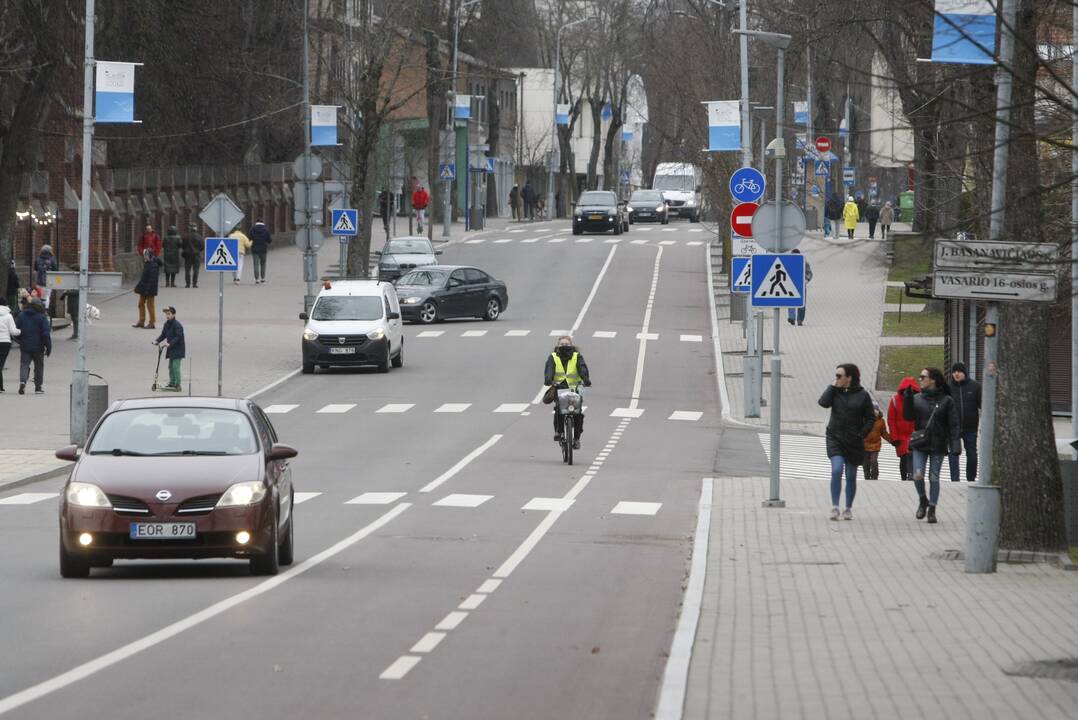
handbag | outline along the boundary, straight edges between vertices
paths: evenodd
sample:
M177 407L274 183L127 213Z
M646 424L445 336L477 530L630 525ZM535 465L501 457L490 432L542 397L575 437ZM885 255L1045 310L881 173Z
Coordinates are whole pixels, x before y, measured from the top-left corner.
M545 404L552 404L557 398L557 384L552 384L545 392L542 398L542 402Z
M928 421L923 429L916 430L912 433L908 444L911 449L923 452L928 451L931 446L931 441L929 433L934 416L939 407L939 403L937 401Z

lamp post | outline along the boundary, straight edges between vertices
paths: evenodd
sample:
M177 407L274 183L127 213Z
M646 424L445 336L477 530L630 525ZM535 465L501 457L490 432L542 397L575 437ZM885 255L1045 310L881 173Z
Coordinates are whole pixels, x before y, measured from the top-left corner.
M457 79L460 17L462 11L467 7L480 2L480 0L466 0L462 3L458 0L458 4L454 18L454 29L452 55L452 71L449 90L447 93L448 105L445 130L446 134L444 154L447 163L455 156L456 146L454 128L455 96L455 84ZM451 205L452 180L445 180L443 193L443 238L449 238L452 220ZM467 167L465 167L465 178L467 183ZM451 144L450 138L454 139Z
M766 139L766 118L761 117L760 146L760 165L762 169L765 165L767 140ZM775 110L774 106L762 106L758 105L751 108L752 112L759 113L763 113ZM750 138L752 132L750 127Z
M552 121L551 149L549 156L547 206L553 219L555 209L555 192L554 175L555 165L554 161L558 146L557 113L559 82L560 56L560 45L562 32L569 27L585 22L587 18L583 18L563 24L559 27L556 34L556 50L554 66Z

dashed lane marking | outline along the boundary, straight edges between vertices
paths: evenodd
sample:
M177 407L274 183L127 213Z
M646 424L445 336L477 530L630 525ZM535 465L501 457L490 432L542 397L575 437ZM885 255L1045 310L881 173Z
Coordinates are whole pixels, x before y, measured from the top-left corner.
M444 334L445 331L441 330L429 330L420 332L415 336L418 338L432 338L439 337Z
M636 240L632 240L631 239L630 244L638 245L642 245L647 243L648 241L645 239L638 239Z
M668 420L688 421L693 422L697 421L701 418L703 413L699 411L683 411L679 410L674 412L669 416Z
M446 496L433 503L434 506L445 507L457 507L474 508L479 506L492 499L493 495L465 494L455 493Z
M704 244L704 242L702 241L689 241L685 244L688 246L699 246Z
M637 340L659 340L659 333L649 333L640 332L635 335Z
M503 436L500 434L495 434L484 443L472 451L453 466L437 478L420 489L419 492L424 493L430 492L453 477L476 458L500 440Z
M356 404L328 404L317 411L317 413L323 413L336 414L345 413L356 407Z
M470 330L464 331L461 335L461 337L482 337L486 335L488 331L484 330Z
M379 678L387 680L399 680L406 676L410 670L418 664L421 658L419 656L405 655L399 658L380 674Z
M504 403L495 408L494 413L522 413L530 407L530 403Z
M4 498L0 498L0 505L25 505L34 504L46 500L58 497L59 493L32 493L22 493Z
M610 417L625 418L640 418L644 411L642 408L617 408L611 412Z
M446 637L446 633L442 632L428 632L411 648L410 652L415 653L428 653L434 650L441 641Z
M505 333L505 337L524 337L530 334L531 330L510 330Z
M702 335L692 334L680 334L680 342L702 342L703 340Z
M562 243L566 242L566 238L555 237L548 240L548 243L554 244L555 243Z
M465 244L469 244L473 245L478 244L485 242L485 238L475 238L477 239L472 239L465 241Z
M295 491L293 497L293 504L301 504L323 494L320 492L303 492Z
M619 501L611 511L611 514L618 515L638 515L653 516L658 512L663 503L653 502Z
M445 403L433 411L436 413L461 413L467 410L471 405L471 403Z
M403 497L408 493L400 492L366 492L348 501L344 504L369 505L388 505Z
M592 336L594 338L603 338L608 339L616 337L617 333L616 331L595 331Z
M617 244L623 241L622 240L621 238L611 238L604 240L605 245L606 244Z
M576 239L574 242L577 243L590 243L594 241L594 238L585 237L581 237Z
M385 405L375 412L377 413L386 414L403 413L408 411L416 405L409 403L392 403Z
M493 244L502 244L514 242L512 238L503 238L505 239L501 239L495 240L494 239Z
M555 511L562 512L568 510L575 501L571 499L561 498L535 497L523 506L521 510L542 511Z
M267 414L285 414L300 406L297 404L275 404L262 409Z
M569 335L571 334L569 330L560 329L550 330L549 335L551 337L559 337L565 335Z
M459 604L458 608L461 610L468 610L468 611L477 609L488 596L484 594L474 593Z
M456 629L468 616L468 612L456 611L451 611L435 628L436 630L449 631Z
M663 240L658 243L659 245L666 246L675 245L677 241L671 240Z

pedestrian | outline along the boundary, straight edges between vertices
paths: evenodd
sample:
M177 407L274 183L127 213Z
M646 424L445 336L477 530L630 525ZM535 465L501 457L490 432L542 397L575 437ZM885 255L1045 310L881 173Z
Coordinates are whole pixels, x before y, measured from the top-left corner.
M139 297L138 309L139 313L138 320L139 321L131 327L153 329L155 326L155 320L156 316L155 305L159 287L159 276L162 260L148 248L143 251L144 265L141 277L133 290Z
M258 221L252 226L250 238L251 244L250 250L254 260L254 277L256 285L265 283L266 264L269 246L272 242L272 235L263 221Z
M166 357L169 362L169 382L164 389L177 391L181 389L181 362L185 355L185 343L184 328L176 316L176 308L168 305L164 310L166 320L162 329L162 333L153 341L156 346L164 341L166 348Z
M166 282L165 287L175 287L175 279L180 269L181 255L183 240L175 226L170 226L163 241L163 249L162 253L163 267Z
M428 207L431 199L429 193L421 183L417 183L416 188L412 195L412 205L416 213L417 225L417 232L422 234L426 208Z
M529 220L534 220L534 205L536 198L536 193L530 182L527 180L521 192L524 208L524 217Z
M34 262L35 278L35 284L40 290L39 294L46 309L49 307L51 296L51 290L48 285L48 273L58 271L59 267L50 245L44 244L41 248L37 257Z
M563 335L558 338L555 348L547 358L544 370L544 385L577 391L581 383L586 387L591 387L590 372L582 355L574 345L571 336ZM563 428L563 420L558 403L555 399L554 404L554 414L555 442L564 441ZM584 417L582 412L574 415L574 438L573 449L579 449L579 439L582 434Z
M35 394L43 394L44 358L50 356L52 351L51 334L51 325L43 304L40 298L31 298L24 310L20 312L16 320L16 325L19 330L20 360L20 382L18 394L25 394L25 386L30 375L30 364L34 365L34 376Z
M252 241L243 233L239 229L231 231L229 237L237 239L238 254L236 258L237 269L234 273L234 283L238 285L241 281L244 263L244 258L246 254L252 247Z
M153 229L151 225L147 224L144 229L144 233L137 244L136 250L141 257L145 249L150 249L156 257L161 257L163 247L161 238Z
M874 239L876 227L880 217L881 211L879 206L875 200L870 202L865 211L864 216L868 223L869 227L869 238Z
M940 489L940 473L944 457L950 452L958 452L961 441L958 415L941 369L930 367L922 370L919 376L922 391L916 394L909 388L904 393L903 416L914 422L915 430L909 442L913 457L912 470L915 487L920 497L916 516L919 521L927 516L927 523L937 523L936 512ZM929 495L925 491L925 480L926 468L929 476Z
M852 196L849 196L842 210L842 216L849 240L853 240L856 226L860 219L860 212L857 205Z
M913 422L905 419L903 412L905 401L905 393L908 388L914 393L919 393L919 388L916 378L907 375L901 380L896 392L891 398L888 408L888 424L889 432L899 460L901 480L906 481L912 481L912 456L909 446L909 441L915 428Z
M11 259L8 265L7 272L7 286L5 298L9 307L15 307L18 300L18 293L20 285L20 280L16 269L15 260Z
M969 377L966 365L961 362L955 362L951 368L950 393L958 414L962 442L966 456L965 478L969 482L975 482L978 464L977 442L981 402L981 385ZM959 482L959 453L950 453L949 458L950 477L952 482Z
M518 206L520 195L520 189L518 184L514 184L509 193L508 197L511 210L512 219L515 221L519 221L521 219L519 215Z
M378 199L380 213L385 234L388 240L390 234L390 222L392 211L392 194L387 190L384 189L379 192Z
M13 338L20 337L21 331L17 325L5 298L0 297L0 394L5 391L3 380L3 370L12 345Z
M879 223L881 231L881 239L885 241L890 233L890 229L894 219L894 210L890 201L887 201L884 206L880 211L879 218Z
M830 196L825 205L825 217L829 222L834 234L833 237L838 240L839 234L839 222L843 216L843 206L836 192Z
M204 242L197 229L197 225L191 224L188 232L184 237L182 253L184 262L185 284L187 288L198 288L198 278L204 251Z
M865 456L863 463L864 476L866 480L877 480L879 476L878 456L882 445L882 440L886 440L894 445L894 441L888 431L885 419L877 402L873 398L872 403L875 420L871 429L865 438L864 443Z
M831 409L830 416L826 430L826 450L831 463L831 497L832 503L831 520L852 520L852 505L856 492L857 467L863 463L865 454L865 440L876 420L871 399L867 391L861 386L859 368L850 362L836 366L834 382L827 387L817 403L822 407ZM846 509L840 513L839 505L843 472L846 478Z
M802 297L802 306L798 308L792 308L788 309L788 322L792 325L802 326L806 315L807 299L807 291L808 283L812 280L813 276L811 265L806 259L805 263L804 278L804 293ZM795 248L791 252L797 254L801 254L799 249Z

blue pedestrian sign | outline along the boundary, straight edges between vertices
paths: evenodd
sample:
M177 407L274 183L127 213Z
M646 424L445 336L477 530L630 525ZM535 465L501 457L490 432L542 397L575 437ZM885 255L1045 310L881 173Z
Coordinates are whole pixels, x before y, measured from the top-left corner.
M732 292L740 294L745 294L751 292L751 270L752 256L740 257L736 256L731 258L731 266Z
M622 170L620 177L622 184L626 184L630 183L631 176L629 170Z
M493 157L487 157L486 159L485 172L490 173L496 173L496 164L497 158Z
M444 181L454 181L456 178L455 164L451 163L443 163L439 165L439 180Z
M335 235L348 236L357 236L359 227L358 212L356 209L333 209L331 215L331 233Z
M804 306L805 286L805 256L795 253L777 254L755 255L751 264L751 273L752 279L750 293L751 307L776 308L799 308Z
M204 270L208 272L238 272L239 244L238 238L228 237L224 238L216 237L210 237L204 239Z
M732 197L739 203L754 202L764 195L766 187L766 182L763 174L757 169L750 167L741 167L730 176L729 189Z
M830 177L830 172L829 163L822 160L818 160L815 164L815 175L818 177Z

